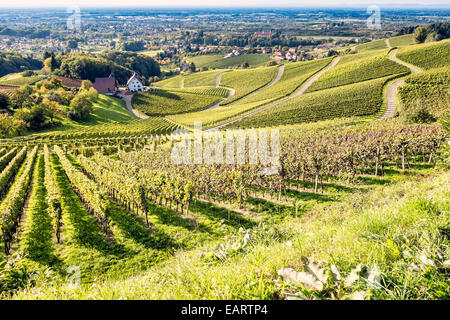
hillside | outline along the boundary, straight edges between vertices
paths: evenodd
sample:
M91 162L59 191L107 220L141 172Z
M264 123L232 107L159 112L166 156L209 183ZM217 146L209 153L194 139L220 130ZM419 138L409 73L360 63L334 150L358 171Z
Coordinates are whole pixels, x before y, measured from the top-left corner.
M88 88L73 90L46 80L28 91L34 110L55 100L87 98L94 104L88 118L77 122L65 116L45 117L46 122L60 121L62 125L0 141L0 298L5 299L205 299L267 300L364 299L409 300L418 299L449 300L450 294L448 275L450 256L449 227L449 95L450 81L449 40L413 44L411 34L356 45L355 50L342 50L335 56L269 66L248 54L237 58L255 59L249 68L229 68L235 61L213 60L211 56L197 56L197 68L203 63L219 69L180 75L156 82L146 91L127 95L132 104L99 94ZM61 58L62 65L74 60L100 66L114 57L131 63L117 72L132 70L131 60L116 52L92 59L79 54ZM221 144L229 134L241 135L236 144ZM15 98L14 103L21 104L19 114L26 114L28 100ZM16 73L0 80L9 81L24 78ZM194 123L200 121L204 132L193 131ZM149 118L137 120L132 108Z

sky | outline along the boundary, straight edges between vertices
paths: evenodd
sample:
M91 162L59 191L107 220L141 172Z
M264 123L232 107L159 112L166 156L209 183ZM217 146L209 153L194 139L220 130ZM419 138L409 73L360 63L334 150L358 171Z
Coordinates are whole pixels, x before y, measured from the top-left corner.
M89 7L101 7L105 6L109 7L132 6L146 7L193 6L199 6L212 7L216 6L225 7L275 7L288 6L292 7L331 6L351 6L362 7L372 5L376 5L390 7L397 7L414 5L415 6L449 6L449 0L376 0L317 0L313 1L309 0L218 0L163 0L165 1L157 0L16 0L12 1L4 0L0 0L0 7L68 7L72 6Z

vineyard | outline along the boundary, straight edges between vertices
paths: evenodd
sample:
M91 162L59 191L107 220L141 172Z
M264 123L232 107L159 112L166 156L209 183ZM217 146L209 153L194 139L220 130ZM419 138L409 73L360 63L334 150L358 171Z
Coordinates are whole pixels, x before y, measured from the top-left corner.
M260 68L252 70L238 70L228 73L224 74L221 80L221 86L227 87L235 89L235 95L229 99L221 103L221 105L229 105L234 102L265 86L274 80L278 72L278 67L270 67L268 68Z
M367 116L375 114L379 112L383 101L383 86L393 77L387 77L379 79L371 80L324 90L312 92L298 97L235 123L234 127L244 128L257 127L264 127L315 121L322 120L345 117L362 116Z
M411 45L409 35L391 38L391 45L400 46L397 58L426 70L417 74L390 59L385 39L358 45L356 52L334 57L251 69L215 70L174 77L155 83L157 90L134 94L131 107L151 117L137 120L118 99L100 96L91 124L67 124L57 130L0 140L0 297L6 299L272 299L354 299L356 291L358 299L448 299L450 295L448 280L449 243L448 142L448 91L450 84L446 51L448 41ZM228 137L227 129L243 129L245 143L232 145L232 162L225 147L212 149L222 139L205 136L190 143L181 142L174 131L192 129L194 121L202 121L203 129L225 124L223 136ZM415 104L427 105L438 121L406 123L401 116L375 121L386 109L386 87L401 78L405 81L398 89L399 115ZM313 265L331 277L314 287L287 282L286 271ZM183 151L184 164L173 161L174 146L194 147ZM279 159L274 164L263 161L277 154L275 132L279 132ZM354 274L351 282L332 279L338 269L342 274ZM80 275L80 286L75 289L68 279L75 273ZM197 56L196 60L218 65L223 62ZM202 162L195 162L198 143L201 147ZM226 159L225 163L212 163L211 158ZM270 137L267 147L262 139L265 134ZM194 131L185 135L197 139Z
M132 102L135 109L144 114L151 116L159 116L170 115L180 113L192 112L205 109L221 101L224 95L228 96L228 91L225 89L200 90L188 91L184 88L183 91L176 90L172 91L168 90L160 90L158 89L151 92L134 94Z
M450 58L448 54L450 50L450 40L446 39L438 42L433 42L408 46L403 47L399 49L397 56L400 59L406 62L427 70L433 68L444 67L448 67L450 64Z
M399 91L399 95L404 109L410 108L417 104L426 105L433 114L440 117L448 108L448 94L450 87L450 71L448 66L446 67L432 69L418 74L411 75L406 79L406 83Z
M309 88L308 92L316 91L345 85L380 78L391 75L398 74L404 74L410 72L407 68L388 59L388 50L383 50L381 51L372 51L344 56L336 67L318 80Z

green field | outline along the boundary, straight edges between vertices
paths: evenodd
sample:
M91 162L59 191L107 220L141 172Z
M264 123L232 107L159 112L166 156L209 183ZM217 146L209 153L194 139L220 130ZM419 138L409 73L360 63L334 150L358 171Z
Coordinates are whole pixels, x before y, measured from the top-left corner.
M266 90L264 90L252 96L245 100L245 103L248 103L260 101L275 100L290 95L302 85L304 81L329 64L331 60L330 58L326 58L305 62L299 62L287 64L286 63L284 72L279 82Z
M385 40L386 39L382 39L378 40L369 42L359 45L356 47L356 51L359 52L374 50L386 49L387 47Z
M401 47L415 44L414 40L414 36L412 34L409 34L405 35L389 38L389 42L392 47Z
M430 112L437 116L442 116L449 108L450 72L449 66L427 70L421 73L411 75L406 78L405 83L399 90L399 94L403 108L407 109L419 105L427 107Z
M375 114L379 111L383 101L383 86L391 77L382 78L338 87L309 93L298 97L235 123L233 126L242 128L253 127L265 127L292 124L303 122L308 122L345 117L366 116Z
M236 70L232 72L225 73L222 78L221 84L222 86L235 89L235 94L231 98L224 101L221 105L228 105L267 85L274 80L278 72L278 67L269 67L267 68L260 68L249 70Z
M360 82L383 77L395 74L408 73L409 69L394 62L388 59L388 50L379 50L375 51L371 51L358 54L352 54L344 56L335 68L332 69L315 82L306 92L310 92Z
M203 55L192 57L186 57L186 60L190 62L194 62L196 66L200 68L207 67L213 69L221 69L232 68L242 66L246 63L248 63L250 67L255 67L263 65L272 60L270 54L246 54L241 56L233 57L228 59L224 59L222 55Z
M18 87L26 85L30 85L35 83L47 77L44 75L39 75L27 77L23 77L21 73L14 73L16 74L11 74L4 76L0 78L0 86L14 86Z
M144 114L151 116L159 116L190 112L205 109L217 103L223 99L220 95L211 95L192 93L188 93L185 91L176 90L172 91L168 90L157 90L152 92L134 94L132 103L135 109Z
M397 57L402 60L423 69L429 69L433 68L449 66L450 64L450 39L437 42L431 42L427 43L408 46L403 47L398 49Z

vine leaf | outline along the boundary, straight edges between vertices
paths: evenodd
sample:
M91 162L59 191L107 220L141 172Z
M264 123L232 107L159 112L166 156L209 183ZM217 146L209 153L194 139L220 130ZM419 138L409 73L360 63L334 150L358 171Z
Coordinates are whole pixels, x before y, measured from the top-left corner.
M302 285L308 289L312 290L321 291L323 290L323 282L320 280L313 274L309 272L297 272L291 268L282 267L278 272L279 275L288 282L298 285Z

